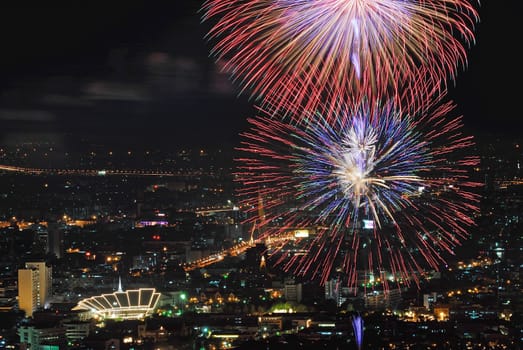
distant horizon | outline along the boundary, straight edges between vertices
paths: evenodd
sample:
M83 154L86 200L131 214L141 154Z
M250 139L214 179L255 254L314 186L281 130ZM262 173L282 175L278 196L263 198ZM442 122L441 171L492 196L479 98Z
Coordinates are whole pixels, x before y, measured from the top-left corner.
M87 146L93 146L110 147L114 149L159 150L163 148L167 151L179 150L185 148L209 148L227 150L233 150L241 145L241 138L239 135L235 138L225 138L219 142L213 139L208 140L195 138L183 141L172 134L163 136L155 135L148 135L148 137L143 137L139 143L136 142L136 135L121 136L117 138L110 134L85 134L81 135L73 132L51 132L49 133L30 133L22 135L12 135L6 138L0 138L0 146L5 147L10 147L19 146L25 143L47 143L55 145L59 145L72 151L80 149ZM517 132L511 133L491 131L480 131L472 133L468 132L466 127L464 127L464 135L473 137L475 144L479 146L501 140L505 143L523 143L523 134Z

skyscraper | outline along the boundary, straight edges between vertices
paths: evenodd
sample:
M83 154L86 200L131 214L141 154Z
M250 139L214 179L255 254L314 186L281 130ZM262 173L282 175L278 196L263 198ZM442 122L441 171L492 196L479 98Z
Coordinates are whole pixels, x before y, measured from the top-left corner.
M38 308L39 302L39 292L38 288L39 282L39 275L38 270L34 269L18 269L18 297L19 309L24 311L27 317L31 317L34 311Z
M46 253L51 253L59 259L63 257L62 248L63 233L59 226L58 222L49 222L47 229L47 246Z
M27 317L30 317L36 309L45 307L52 293L52 267L47 267L45 262L26 262L24 269L18 269L18 282L19 308L25 312Z

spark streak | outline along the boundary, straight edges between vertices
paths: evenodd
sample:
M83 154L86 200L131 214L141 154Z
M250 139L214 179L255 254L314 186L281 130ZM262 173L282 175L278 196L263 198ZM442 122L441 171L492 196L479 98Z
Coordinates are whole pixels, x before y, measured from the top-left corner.
M294 239L274 250L271 258L285 270L318 279L324 284L335 270L345 272L352 287L361 280L361 275L374 275L387 288L392 279L395 283L417 282L427 269L438 269L445 261L445 255L452 254L455 247L468 237L468 229L474 226L474 216L478 209L479 196L474 190L481 185L468 178L473 167L479 163L478 157L470 154L473 143L472 137L461 135L461 118L448 117L454 107L451 102L439 104L438 100L432 107L409 114L395 109L392 104L370 107L365 104L349 108L335 118L326 118L320 115L307 116L308 123L293 124L262 115L248 120L252 128L243 135L243 143L238 149L242 156L237 158L238 170L236 178L240 185L239 195L246 212L252 214L249 220L259 220L255 204L261 196L264 202L263 233L276 239L296 227L312 227L316 234L307 241ZM295 255L289 246L305 246L305 255Z
M434 94L439 94L449 78L454 81L459 70L467 64L467 50L475 41L474 26L480 20L472 0L216 0L206 0L201 9L203 22L212 22L207 37L212 46L211 55L224 63L224 70L229 72L243 92L254 98L269 112L267 105L273 106L272 114L290 116L281 110L291 111L290 115L296 117L295 112L301 109L316 110L324 101L337 99L356 104L364 98L370 101L394 101L405 105L421 106ZM334 111L326 111L327 119Z

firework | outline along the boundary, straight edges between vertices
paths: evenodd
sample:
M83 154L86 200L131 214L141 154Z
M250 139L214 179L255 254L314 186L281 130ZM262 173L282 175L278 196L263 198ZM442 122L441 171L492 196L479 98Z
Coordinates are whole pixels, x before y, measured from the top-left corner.
M278 248L272 250L271 260L288 272L326 282L336 271L345 273L351 286L361 282L362 270L368 282L378 282L387 288L391 280L400 283L417 282L427 269L439 269L448 254L468 236L468 229L473 226L479 197L474 191L478 184L469 179L469 171L478 164L478 158L470 153L474 141L461 133L461 117L448 117L454 106L452 102L442 103L438 100L434 105L410 114L397 110L389 105L370 107L364 104L347 109L332 122L319 115L303 117L309 121L301 124L293 124L262 115L249 119L252 129L242 135L236 178L240 185L239 196L244 209L261 229L261 239L269 240L273 247L282 242ZM301 241L292 234L298 228L308 228L312 235ZM259 215L261 200L263 204L263 216ZM295 254L297 247L302 247L299 254Z
M371 101L388 99L405 104L424 104L426 97L438 92L448 78L454 80L460 68L466 66L466 49L474 43L474 26L479 19L475 7L467 0L253 0L207 0L202 7L203 21L213 21L207 37L213 46L211 53L231 75L244 92L257 99L262 106L267 102L277 110L273 113L281 113L281 109L292 110L299 109L316 110L321 101L338 98L355 104L364 97Z
M362 317L358 315L356 315L352 317L352 324L354 332L355 339L357 347L357 349L361 350L363 342L363 336L364 328L363 324L364 324Z

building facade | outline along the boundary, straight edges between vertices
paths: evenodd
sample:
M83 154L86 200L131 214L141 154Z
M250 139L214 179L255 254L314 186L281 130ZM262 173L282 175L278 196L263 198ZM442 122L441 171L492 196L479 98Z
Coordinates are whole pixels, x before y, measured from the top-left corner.
M47 266L45 262L25 262L25 269L18 269L18 294L19 308L25 312L27 317L31 317L34 311L39 308L45 308L52 294L52 268Z

